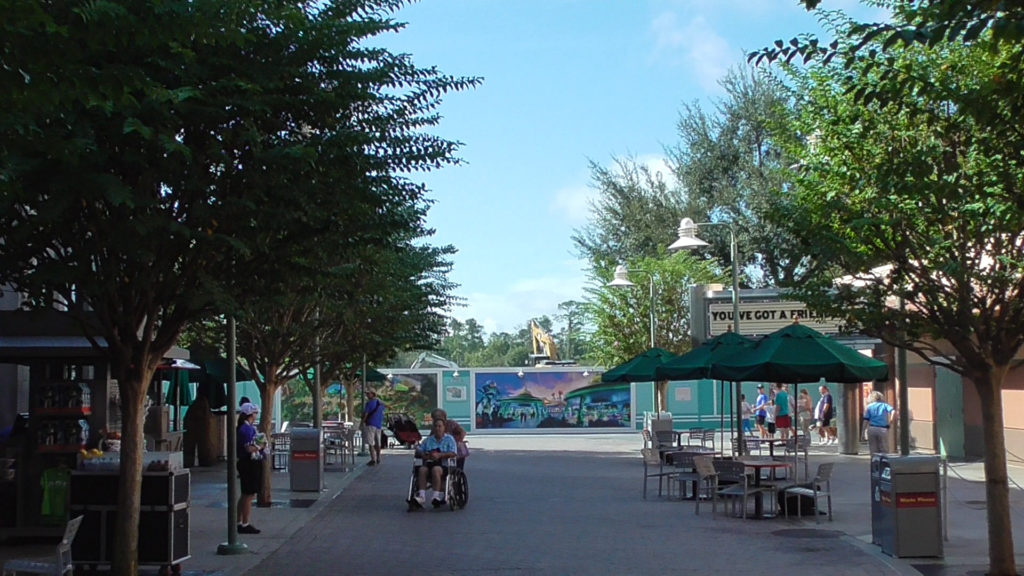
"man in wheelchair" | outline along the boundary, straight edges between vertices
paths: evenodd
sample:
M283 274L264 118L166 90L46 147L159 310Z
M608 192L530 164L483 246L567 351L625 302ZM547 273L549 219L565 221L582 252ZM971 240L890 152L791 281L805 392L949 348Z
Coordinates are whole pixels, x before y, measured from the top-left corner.
M446 492L443 477L446 461L457 457L456 442L452 436L446 433L446 422L442 419L433 420L431 434L424 439L416 449L416 457L422 459L423 463L419 467L417 473L417 491L413 499L416 504L421 507L425 504L429 476L429 484L433 489L431 501L435 508L446 504Z

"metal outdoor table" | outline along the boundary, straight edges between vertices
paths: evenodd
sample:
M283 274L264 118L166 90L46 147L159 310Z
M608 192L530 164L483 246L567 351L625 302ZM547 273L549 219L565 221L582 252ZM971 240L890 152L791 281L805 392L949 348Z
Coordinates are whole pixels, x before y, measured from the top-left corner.
M745 467L752 468L755 472L755 478L754 487L761 487L761 470L766 469L770 469L773 478L777 469L790 467L790 462L785 462L766 459L745 458L737 460L745 465Z
M789 468L791 463L765 459L744 458L738 460L746 467L754 470L754 488L761 488L761 470L765 469L769 469L772 477L774 479L776 470L782 468ZM763 504L756 500L755 516L759 518L772 518L776 516L775 514L765 514L763 510Z
M780 438L768 438L766 439L761 439L761 442L768 444L769 448L769 456L774 457L774 449L777 445L781 446L785 446L789 440Z

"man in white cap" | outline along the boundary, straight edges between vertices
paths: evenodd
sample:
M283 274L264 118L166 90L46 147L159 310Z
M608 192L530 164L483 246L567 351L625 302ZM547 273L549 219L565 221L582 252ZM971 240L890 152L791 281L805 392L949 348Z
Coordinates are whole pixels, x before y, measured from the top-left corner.
M766 426L767 409L769 408L769 399L765 391L763 384L757 384L758 395L756 399L754 409L756 418L756 422L761 438L769 438Z

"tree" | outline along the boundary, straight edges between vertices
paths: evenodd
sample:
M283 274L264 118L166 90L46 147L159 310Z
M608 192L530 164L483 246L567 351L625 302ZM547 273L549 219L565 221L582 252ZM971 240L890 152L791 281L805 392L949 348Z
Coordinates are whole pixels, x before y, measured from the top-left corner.
M813 64L808 71L792 70L792 77L804 93L801 132L815 135L801 151L804 166L792 191L796 212L779 215L795 237L816 247L807 279L794 288L795 296L823 314L847 318L850 326L919 355L924 361L942 365L972 380L980 395L984 438L990 574L1016 574L1012 535L1002 407L1003 380L1024 342L1024 238L1020 224L1024 219L1024 170L1020 163L1024 132L1005 128L1020 122L1015 101L1003 99L1002 71L1024 57L1021 45L995 41L985 32L968 43L911 44L905 47L889 46L887 66L879 68L871 59L859 59L848 69L836 64ZM880 51L880 37L865 46ZM845 275L852 280L836 285L836 278Z
M705 260L688 253L679 253L659 260L652 258L638 261L630 268L633 272L631 278L637 285L631 288L610 287L606 285L611 279L610 272L595 278L586 290L595 328L592 338L597 363L607 366L614 366L650 348L650 312L653 303L655 324L655 345L678 355L691 349L690 325L689 286L719 282L725 277L714 260ZM653 276L655 285L655 300L651 300L647 280Z
M783 236L784 230L772 223L771 214L781 209L788 200L784 193L792 174L789 167L794 162L785 151L788 141L792 139L792 124L795 107L791 92L772 76L750 69L732 69L720 82L726 94L717 104L714 115L707 113L697 104L685 106L678 122L679 144L670 148L670 163L681 188L687 192L682 212L698 222L726 222L732 225L741 259L739 266L751 286L773 286L798 280L804 261L779 251L779 247L793 242ZM732 259L729 229L723 225L702 229L701 237L712 245L711 253L723 263Z
M571 300L559 303L558 307L559 313L555 318L565 323L565 327L557 337L563 342L562 351L565 359L581 359L587 356L590 350L588 334L589 309L584 302Z
M475 365L471 359L480 354L485 346L485 336L483 328L475 319L470 318L463 322L456 319L451 319L448 324L448 331L440 347L440 355L450 360L460 366L471 366Z
M401 30L387 15L401 4L392 0L295 4L239 0L226 9L224 2L55 3L24 0L2 0L0 98L5 111L0 127L0 280L27 294L29 305L47 309L58 303L98 327L88 336L106 341L103 350L120 385L124 423L118 508L112 574L136 574L144 402L155 369L187 323L219 312L234 313L259 283L308 276L319 264L299 256L338 236L357 246L382 225L413 219L395 217L401 209L420 213L424 187L402 176L453 162L457 144L422 132L438 122L434 110L445 93L474 86L476 80L449 77L414 65L411 58L364 45L372 36Z
M572 239L580 256L590 262L591 270L607 270L624 261L654 256L675 240L676 229L683 215L684 196L680 190L671 186L646 166L631 158L615 159L615 169L610 169L591 161L590 167L592 178L599 195L591 206L591 219L585 228L575 230Z

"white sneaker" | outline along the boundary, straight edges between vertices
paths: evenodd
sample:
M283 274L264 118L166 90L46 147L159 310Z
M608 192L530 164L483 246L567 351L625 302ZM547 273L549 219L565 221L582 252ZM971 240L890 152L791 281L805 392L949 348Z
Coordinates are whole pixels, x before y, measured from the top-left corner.
M424 491L418 491L414 497L414 500L421 506L425 504L426 500Z

